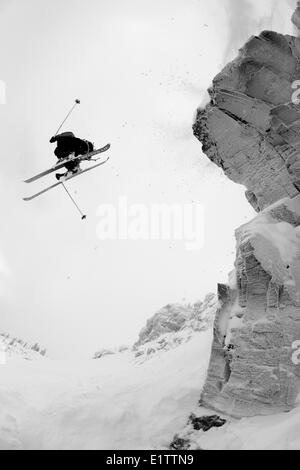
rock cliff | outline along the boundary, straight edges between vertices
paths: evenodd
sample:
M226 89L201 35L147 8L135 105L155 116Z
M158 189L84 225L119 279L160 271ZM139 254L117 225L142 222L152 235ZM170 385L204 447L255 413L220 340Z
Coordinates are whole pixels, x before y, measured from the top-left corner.
M157 339L166 334L178 332L186 328L190 328L194 331L200 331L207 328L211 323L216 310L217 299L215 294L211 293L205 297L204 301L199 301L195 303L183 304L168 304L157 312L147 321L146 325L139 334L138 340L134 346L138 347Z
M215 78L209 92L211 100L205 109L198 110L193 129L195 135L202 143L204 152L210 160L223 169L230 179L246 187L246 197L258 214L256 218L236 231L237 248L235 270L231 273L229 286L219 285L219 298L220 304L214 326L214 336L211 358L206 382L201 397L201 404L234 416L249 416L257 414L268 414L292 409L300 390L300 361L296 360L295 349L300 338L300 101L300 39L270 31L264 31L258 36L252 37L240 51L238 57L224 68ZM293 17L294 25L299 26L300 10L299 6Z

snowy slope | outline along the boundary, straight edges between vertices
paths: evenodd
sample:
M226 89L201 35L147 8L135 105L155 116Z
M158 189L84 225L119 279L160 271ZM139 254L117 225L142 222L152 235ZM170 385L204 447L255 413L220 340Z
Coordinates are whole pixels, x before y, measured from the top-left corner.
M19 360L11 361L9 365L0 367L0 449L146 449L167 447L172 439L175 430L183 427L190 410L195 407L199 398L199 391L204 380L208 362L211 339L211 330L201 333L195 333L194 338L176 348L157 355L141 364L136 360L132 351L106 356L96 361L69 362L59 361L28 362Z
M99 360L73 361L53 361L45 358L41 361L28 361L14 355L5 365L0 365L0 449L168 449L175 434L188 439L190 449L300 449L300 407L291 412L280 415L237 420L226 417L227 422L223 427L211 429L207 432L195 431L187 422L192 411L196 416L214 414L214 412L200 408L198 404L208 365L212 339L212 327L211 316L217 305L212 297L201 314L202 322L190 317L175 331L166 332L155 339L150 335L145 342L130 349L121 348L122 352L104 355Z
M205 450L300 450L300 398L299 396L297 408L288 413L284 413L271 416L259 416L237 420L223 416L227 421L224 426L217 428L212 428L207 432L199 431L195 431L189 423L177 436L185 440L189 443L187 449L194 450L200 449ZM193 411L197 416L206 415L211 415L216 413L198 407Z

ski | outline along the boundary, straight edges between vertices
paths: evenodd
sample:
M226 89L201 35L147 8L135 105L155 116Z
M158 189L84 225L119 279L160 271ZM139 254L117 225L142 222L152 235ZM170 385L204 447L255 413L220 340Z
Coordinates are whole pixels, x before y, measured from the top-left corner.
M81 171L69 176L69 177L62 178L62 181L59 181L35 194L29 197L26 197L22 199L25 201L29 201L37 197L54 188L69 180L95 168L101 165L102 165L108 161L109 157L106 160L99 163Z
M38 174L24 181L26 183L30 183L35 181L64 167L66 163L73 162L79 162L92 159L92 157L97 155L106 151L110 148L110 144L107 144L107 145L88 154L75 157L67 159L65 159L53 167Z

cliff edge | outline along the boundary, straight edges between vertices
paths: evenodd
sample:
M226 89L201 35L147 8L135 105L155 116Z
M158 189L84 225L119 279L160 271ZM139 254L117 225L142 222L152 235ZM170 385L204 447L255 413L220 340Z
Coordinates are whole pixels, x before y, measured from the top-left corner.
M211 161L220 167L231 180L246 187L246 197L258 214L256 218L236 231L237 248L235 266L228 285L219 285L219 298L220 304L214 326L214 337L208 375L202 392L201 401L203 405L237 417L288 411L294 407L300 390L300 362L296 349L300 344L300 104L300 38L264 30L260 35L250 38L234 61L228 64L215 78L209 92L211 100L205 109L199 109L193 126L194 134L201 142L203 151ZM293 15L293 21L297 28L300 24L300 6Z

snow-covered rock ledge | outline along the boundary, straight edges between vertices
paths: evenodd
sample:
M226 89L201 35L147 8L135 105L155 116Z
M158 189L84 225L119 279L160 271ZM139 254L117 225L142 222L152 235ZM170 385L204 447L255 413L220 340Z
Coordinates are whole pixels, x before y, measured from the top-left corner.
M281 201L262 212L254 220L236 230L237 246L236 270L231 274L231 282L229 286L219 286L219 293L221 305L216 318L213 347L207 379L202 394L202 404L238 417L292 410L300 389L300 366L295 359L295 347L300 335L300 196L293 200L287 199Z
M214 80L210 91L211 101L204 110L198 110L193 132L203 145L203 150L210 159L224 170L225 174L235 182L247 186L246 197L258 213L257 218L236 230L237 248L235 270L230 275L229 285L219 285L219 300L221 304L216 316L212 352L206 382L202 391L201 401L203 405L237 417L288 411L294 407L300 390L300 351L298 352L300 336L300 162L300 106L294 99L295 81L300 79L300 42L298 38L265 30L260 36L251 38L241 50L238 58L228 65Z

